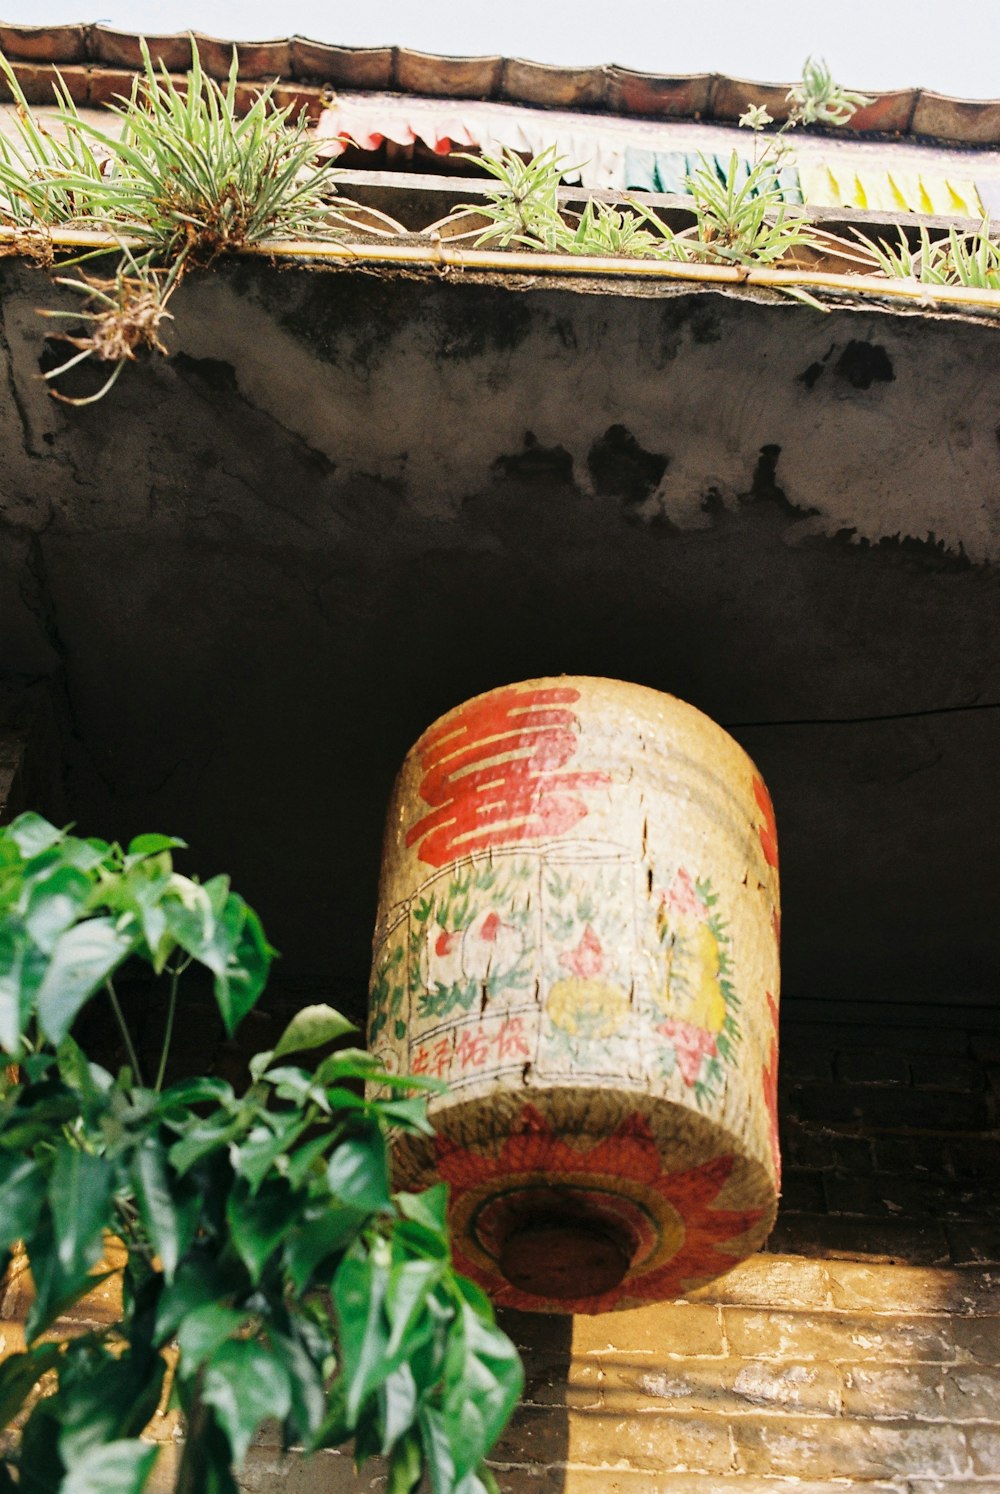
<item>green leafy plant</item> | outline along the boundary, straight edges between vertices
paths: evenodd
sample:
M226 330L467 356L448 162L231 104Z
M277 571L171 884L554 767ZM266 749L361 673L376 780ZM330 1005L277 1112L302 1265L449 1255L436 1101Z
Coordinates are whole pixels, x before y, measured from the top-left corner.
M505 247L515 243L529 247L553 250L562 247L567 228L558 207L558 189L567 168L564 158L557 154L555 146L551 146L527 161L510 148L504 147L500 156L462 154L461 158L469 160L484 169L499 182L499 187L490 191L487 204L460 204L454 212L468 211L490 219L492 226L482 232L476 241L477 247L488 244Z
M417 1195L391 1191L388 1144L392 1132L427 1132L425 1079L387 1074L364 1050L329 1048L354 1028L329 1006L310 1006L295 1016L273 1049L253 1057L243 1094L216 1076L165 1081L182 977L193 967L208 973L225 1030L231 1034L264 990L273 954L256 915L220 875L203 883L175 871L176 838L146 834L123 848L62 831L29 813L0 831L0 1044L9 1066L0 1099L0 1249L23 1252L35 1288L22 1350L0 1363L0 1426L21 1428L0 1457L0 1489L136 1494L148 1485L158 1449L141 1435L167 1391L183 1416L185 1437L176 1488L186 1494L236 1494L236 1472L263 1421L280 1420L285 1440L309 1451L353 1440L356 1459L385 1456L391 1494L411 1494L426 1471L433 1494L483 1494L496 1486L483 1462L509 1415L523 1382L519 1360L481 1291L455 1273L450 1260L443 1185ZM163 1043L155 1074L144 1074L115 982L126 963L166 982L169 991ZM100 1330L59 1334L59 1317L108 1275L99 1264L111 1237L119 1241L120 1314ZM86 1055L73 1035L74 1022L91 1000L109 1003L130 1061L116 1076ZM365 1098L366 1081L388 1098Z
M683 260L691 257L682 235L675 234L664 222L653 215L629 207L617 208L603 201L589 199L578 219L575 230L571 227L562 237L559 247L574 253L630 257L656 257Z
M471 157L497 180L485 206L464 205L464 209L489 218L492 226L481 232L476 245L517 243L533 248L583 254L667 259L684 262L769 266L786 259L799 246L815 244L814 231L802 207L788 205L779 174L788 148L783 136L798 125L816 122L843 126L867 98L838 87L825 64L807 58L801 82L790 91L788 116L763 149L755 147L755 160L748 169L734 150L726 171L721 175L707 158L685 179L695 219L694 226L677 232L645 206L630 199L623 208L589 199L580 215L559 211L558 188L569 167L552 146L528 162L507 148L500 157ZM763 106L749 105L739 122L759 135L774 121ZM787 292L818 306L814 298L794 288Z
M695 256L705 262L750 265L773 265L797 246L812 242L811 226L801 208L788 208L774 162L761 159L741 178L741 162L734 150L724 180L706 160L687 178L697 224L691 246Z
M944 237L932 239L926 227L921 227L917 249L913 248L901 229L897 245L882 240L869 246L884 274L892 279L911 279L928 286L950 285L993 290L1000 289L1000 245L992 236L988 218L977 233L963 233L952 227Z
M847 124L858 110L871 102L869 96L845 89L836 83L829 68L824 61L808 57L803 65L802 78L789 92L788 99L792 106L789 116L789 125L817 123L838 127Z

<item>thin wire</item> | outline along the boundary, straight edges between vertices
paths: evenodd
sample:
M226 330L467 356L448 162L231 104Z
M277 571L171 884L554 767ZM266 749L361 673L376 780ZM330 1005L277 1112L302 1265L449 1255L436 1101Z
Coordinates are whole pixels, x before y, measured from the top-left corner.
M948 706L893 713L837 718L791 718L772 720L732 722L721 723L727 730L741 730L787 726L809 726L850 725L889 722L938 716L1000 709L1000 701Z

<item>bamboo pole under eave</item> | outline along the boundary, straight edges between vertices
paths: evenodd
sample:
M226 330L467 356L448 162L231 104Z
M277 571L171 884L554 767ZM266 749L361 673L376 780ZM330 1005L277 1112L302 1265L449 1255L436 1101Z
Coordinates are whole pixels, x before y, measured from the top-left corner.
M445 242L390 244L337 240L271 240L243 247L238 253L258 257L360 265L409 266L429 269L643 280L666 280L699 284L780 290L792 288L912 302L931 312L939 308L976 309L1000 315L1000 291L960 286L926 286L913 280L763 267L696 264L655 259L583 256L546 252L447 247ZM54 250L118 250L145 246L137 240L89 230L58 229L47 237ZM5 243L26 256L24 229L0 228L0 250Z

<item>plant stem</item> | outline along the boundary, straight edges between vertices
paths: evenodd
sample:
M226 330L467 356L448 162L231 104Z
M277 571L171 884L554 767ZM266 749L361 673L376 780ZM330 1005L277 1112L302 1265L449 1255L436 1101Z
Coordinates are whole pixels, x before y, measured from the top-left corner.
M201 1378L200 1372L195 1390L187 1404L182 1404L185 1425L182 1456L177 1475L174 1494L201 1494L205 1487L205 1439L209 1429L208 1409L200 1398Z
M171 979L168 1011L161 1053L154 1088L156 1092L160 1092L162 1088L166 1070L176 1011L178 988L182 965L175 965L171 972Z
M105 988L108 994L115 1017L126 1048L127 1055L131 1064L136 1081L141 1086L143 1082L140 1064L111 979L105 981Z

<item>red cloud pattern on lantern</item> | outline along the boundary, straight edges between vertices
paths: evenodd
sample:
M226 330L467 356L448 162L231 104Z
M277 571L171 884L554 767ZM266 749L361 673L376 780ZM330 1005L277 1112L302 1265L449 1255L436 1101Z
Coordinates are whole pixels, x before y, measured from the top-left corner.
M563 835L587 816L588 807L578 791L609 784L609 775L601 771L559 772L577 752L578 719L568 707L579 699L579 691L568 687L522 690L510 687L469 702L424 736L419 746L424 772L419 792L430 809L405 834L408 848L419 842L417 854L428 865L438 867L467 854L491 847Z
M780 1188L781 1176L781 1161L779 1141L778 1104L777 1086L778 1082L778 1029L779 1017L778 1008L772 993L768 990L766 997L774 1031L770 1044L767 1060L762 1066L762 1080L769 1123L769 1140L776 1176L776 1183Z
M753 794L762 817L762 823L758 825L758 833L762 849L767 863L777 871L778 865L778 851L776 822L773 808L768 791L761 777L758 775L753 778Z

